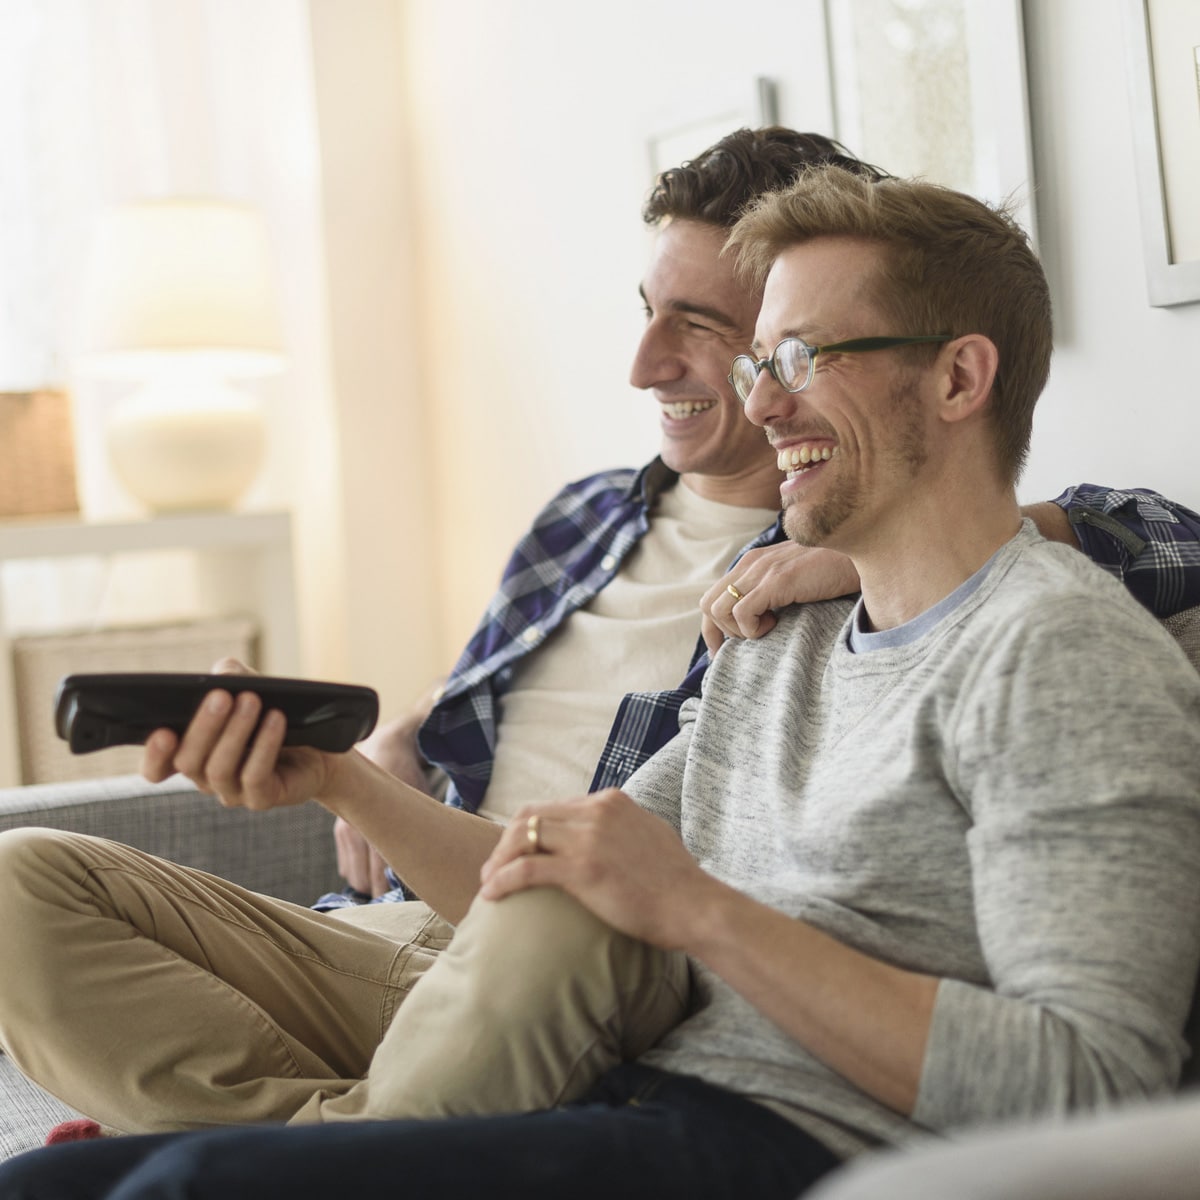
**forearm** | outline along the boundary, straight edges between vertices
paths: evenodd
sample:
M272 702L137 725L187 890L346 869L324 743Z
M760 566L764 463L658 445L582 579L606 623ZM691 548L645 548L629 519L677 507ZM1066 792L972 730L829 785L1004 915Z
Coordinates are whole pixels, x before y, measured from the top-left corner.
M996 626L1005 633L987 657L992 676L1006 681L1003 689L963 688L955 724L954 794L968 798L970 877L974 921L985 970L962 971L939 987L916 1119L928 1128L945 1129L961 1123L1051 1115L1143 1096L1174 1085L1183 1048L1179 1036L1194 986L1200 941L1200 812L1197 807L1196 675L1172 654L1153 625L1104 602L1081 597L1055 600ZM1136 753L1114 752L1113 746L1138 748Z
M502 828L493 822L447 806L402 781L361 754L351 756L329 792L316 797L326 808L358 829L417 895L452 924L464 915L478 889L480 868L501 837Z
M905 1116L915 1107L939 980L902 970L860 953L811 926L768 907L709 877L704 898L691 907L693 918L684 949L718 975L808 1051L864 1091Z

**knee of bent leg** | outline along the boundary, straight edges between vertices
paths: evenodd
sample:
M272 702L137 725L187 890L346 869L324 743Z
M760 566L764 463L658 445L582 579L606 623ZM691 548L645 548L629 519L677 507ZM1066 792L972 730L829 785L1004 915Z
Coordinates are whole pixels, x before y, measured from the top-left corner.
M625 991L635 982L646 982L660 977L667 954L617 931L564 892L554 888L539 888L510 895L497 902L476 902L469 916L473 928L468 932L464 921L450 946L453 953L472 965L468 974L485 1004L510 995L522 996L547 987L557 991L564 979L608 981Z
M23 827L0 832L0 914L4 914L5 920L0 922L1 929L22 905L35 896L44 895L46 882L60 878L80 862L76 850L80 836L61 831L35 827Z
M510 970L519 972L524 964L532 966L552 961L559 970L568 970L592 961L598 955L605 955L610 944L626 939L565 892L555 888L537 888L507 896L499 902L489 902L472 916L479 919L481 933L496 947L502 947Z

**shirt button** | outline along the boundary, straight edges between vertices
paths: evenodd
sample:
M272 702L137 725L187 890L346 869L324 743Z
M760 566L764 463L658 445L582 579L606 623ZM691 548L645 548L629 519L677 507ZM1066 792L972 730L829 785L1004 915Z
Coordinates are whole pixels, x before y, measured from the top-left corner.
M604 571L611 571L617 566L617 560L615 556L607 553L601 561L601 566Z
M527 645L533 645L540 639L540 632L537 628L529 627L521 634L521 640Z

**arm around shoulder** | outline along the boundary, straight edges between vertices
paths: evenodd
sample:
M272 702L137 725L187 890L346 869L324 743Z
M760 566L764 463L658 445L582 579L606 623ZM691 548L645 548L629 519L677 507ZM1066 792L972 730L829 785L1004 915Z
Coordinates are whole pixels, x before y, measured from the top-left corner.
M1081 483L1066 490L1050 504L1032 506L1029 512L1045 536L1055 540L1071 542L1063 533L1062 522L1049 511L1052 506L1062 510L1078 548L1101 567L1121 580L1139 602L1160 618L1200 605L1200 515L1186 506L1147 489L1116 489Z

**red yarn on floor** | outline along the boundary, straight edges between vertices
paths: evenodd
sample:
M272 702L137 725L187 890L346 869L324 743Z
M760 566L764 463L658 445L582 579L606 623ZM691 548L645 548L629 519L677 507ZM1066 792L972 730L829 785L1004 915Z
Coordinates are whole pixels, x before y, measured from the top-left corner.
M101 1126L95 1121L84 1118L80 1118L63 1122L53 1127L47 1135L45 1142L47 1146L74 1141L95 1139L103 1136Z

